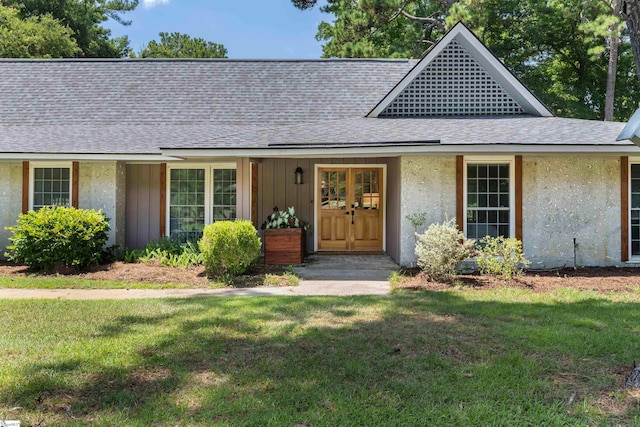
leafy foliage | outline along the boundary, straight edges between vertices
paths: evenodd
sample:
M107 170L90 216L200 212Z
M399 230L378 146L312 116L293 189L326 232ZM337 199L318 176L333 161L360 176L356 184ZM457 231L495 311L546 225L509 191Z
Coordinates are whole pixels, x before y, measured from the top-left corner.
M36 269L49 269L62 266L69 267L83 267L100 260L101 251L108 238L109 224L101 211L90 210L62 207L45 207L37 211L32 211L20 215L16 226L6 228L13 232L6 256L12 261L25 264Z
M73 37L72 31L48 14L40 16L32 16L21 20L18 10L0 5L0 57L9 58L60 58L73 56L80 51Z
M617 18L611 16L611 8L603 1L561 0L546 2L530 0L329 0L320 10L333 16L331 22L320 22L316 36L323 44L323 57L401 57L418 58L448 29L460 20L470 27L491 50L558 116L601 120L604 116L605 96L609 58L608 41ZM627 120L636 108L640 92L640 84L636 75L630 42L635 40L633 31L630 38L624 33L619 47L617 77L617 91L614 102L616 120ZM293 4L302 9L313 7L316 2L292 0Z
M541 2L534 0L461 0L452 7L446 24L451 25L460 20L468 24L505 64L520 77L529 88L559 116L592 119L603 119L604 110L608 57L606 47L607 26L611 24L610 11L601 1L561 0L550 2ZM616 118L626 120L633 113L640 88L634 73L630 45L624 37L620 46L617 76L619 89L615 99Z
M158 260L162 266L181 267L187 267L202 264L203 257L197 244L191 241L183 242L167 238L163 238L158 241L148 243L144 249L127 249L123 256L124 261L129 263L140 262L148 262L152 260Z
M222 44L218 44L199 38L193 38L185 34L181 34L177 32L171 33L159 32L160 41L151 40L140 52L139 56L143 58L227 58L227 50Z
M510 279L523 273L523 269L530 265L530 261L526 260L523 253L522 242L516 238L493 237L487 236L480 240L479 244L477 263L481 273Z
M415 58L420 56L432 42L440 38L443 34L447 5L447 1L361 0L357 1L343 0L328 0L328 4L320 9L326 13L333 14L335 18L332 23L320 22L316 39L323 42L323 57L376 58L380 57ZM408 18L399 12L400 8L409 15L419 17L428 17L433 20L431 24Z
M406 215L405 217L411 224L414 229L416 234L417 234L419 228L423 226L425 223L427 219L427 213L425 212L414 212L416 213Z
M302 228L306 231L309 227L309 224L299 219L296 215L294 207L290 207L286 210L282 211L275 207L272 214L269 215L262 228L271 229L296 228Z
M261 242L256 229L250 221L244 220L236 220L234 221L218 221L205 227L202 238L199 242L199 246L202 253L205 269L209 277L228 278L242 274L259 258L261 250Z
M70 57L76 56L85 57L103 57L116 58L126 56L129 52L129 43L127 37L111 38L111 31L99 25L110 18L124 25L129 25L130 21L123 19L122 14L132 11L138 6L138 0L88 0L84 1L72 0L1 0L0 3L18 9L21 19L26 20L32 17L51 16L72 31L72 36L80 50L69 55L64 55Z
M438 281L451 281L456 274L456 269L459 263L473 255L473 247L475 242L472 240L466 240L463 233L458 230L454 219L438 224L432 224L423 234L417 234L417 241L415 251L418 258L418 265L428 278Z

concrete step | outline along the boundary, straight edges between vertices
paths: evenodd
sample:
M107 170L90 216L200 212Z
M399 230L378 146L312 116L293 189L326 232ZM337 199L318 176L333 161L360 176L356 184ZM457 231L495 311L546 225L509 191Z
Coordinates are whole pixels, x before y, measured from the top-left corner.
M295 271L298 276L305 280L381 281L387 281L391 273L398 270L399 266L387 255L326 255L312 255L306 258L304 266L296 267Z

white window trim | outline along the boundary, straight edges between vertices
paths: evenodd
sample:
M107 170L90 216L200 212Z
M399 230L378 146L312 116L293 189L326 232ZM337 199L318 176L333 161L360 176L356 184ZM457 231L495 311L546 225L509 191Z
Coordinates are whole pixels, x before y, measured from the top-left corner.
M631 171L632 165L640 165L640 157L628 157L627 186L627 190L628 210L627 214L628 228L627 244L628 250L628 259L627 263L633 263L635 264L640 263L640 255L632 255L632 223L631 214L632 206L632 202L631 181L632 183Z
M69 203L68 207L70 207L74 204L72 198L74 189L73 188L73 183L74 179L73 174L73 162L29 162L29 210L34 210L35 169L40 168L68 168L69 170L70 183L69 184Z
M467 230L468 232L467 217L467 203L468 199L467 186L467 174L468 164L509 164L509 233L510 237L515 237L515 165L515 156L464 156L463 175L463 217L464 236L468 239Z
M204 200L205 208L205 226L213 222L213 202L212 198L213 184L213 169L236 169L236 184L237 182L237 163L233 162L226 163L191 163L167 164L167 176L165 185L166 202L165 210L166 214L165 235L170 238L171 232L170 228L171 224L170 210L171 204L171 193L170 189L171 179L171 170L194 169L204 169L205 173L205 196ZM236 185L236 211L238 208L238 189Z

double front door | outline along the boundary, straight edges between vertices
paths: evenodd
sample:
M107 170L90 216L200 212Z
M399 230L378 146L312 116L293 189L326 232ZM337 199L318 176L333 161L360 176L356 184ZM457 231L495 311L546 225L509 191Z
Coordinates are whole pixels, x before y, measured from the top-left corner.
M318 214L318 250L333 251L381 251L383 247L383 214L384 210L383 179L383 168L367 167L348 168L342 167L323 167L318 169L318 189L319 193L316 197L321 202L317 204Z

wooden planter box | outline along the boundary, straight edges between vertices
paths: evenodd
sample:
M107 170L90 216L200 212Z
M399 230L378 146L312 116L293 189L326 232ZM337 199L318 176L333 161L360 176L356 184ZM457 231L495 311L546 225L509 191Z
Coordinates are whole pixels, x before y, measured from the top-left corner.
M286 229L264 229L264 241L265 265L294 265L303 263L306 245L306 232L301 228L290 228Z

